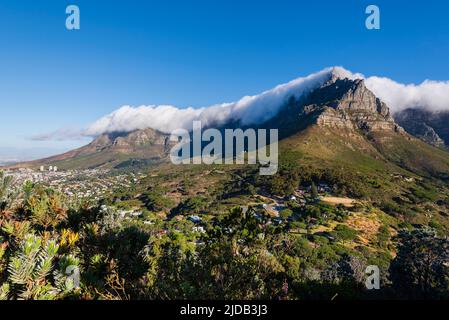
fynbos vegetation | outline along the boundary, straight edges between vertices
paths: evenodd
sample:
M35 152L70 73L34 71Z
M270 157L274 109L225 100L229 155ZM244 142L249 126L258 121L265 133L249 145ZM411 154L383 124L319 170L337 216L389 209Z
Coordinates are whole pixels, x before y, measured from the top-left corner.
M449 252L446 229L411 226L370 206L361 198L355 206L330 203L342 198L327 198L328 186L317 182L308 185L309 178L296 176L294 196L281 200L268 191L266 181L257 182L258 175L247 172L240 189L231 187L230 192L215 185L201 197L189 197L187 189L183 200L170 199L170 191L168 187L148 188L148 192L138 194L136 198L124 193L116 195L115 202L72 202L57 191L28 183L21 190L12 192L3 177L2 195L16 193L20 200L11 205L12 198L3 196L0 225L0 299L199 299L330 299L335 297L357 299L380 298L448 298ZM367 290L365 269L370 265L377 265L381 271L380 290ZM246 199L246 206L233 204L238 198ZM182 180L188 171L177 177L171 172L172 178ZM139 188L146 189L148 180L142 182ZM285 183L292 178L285 176Z

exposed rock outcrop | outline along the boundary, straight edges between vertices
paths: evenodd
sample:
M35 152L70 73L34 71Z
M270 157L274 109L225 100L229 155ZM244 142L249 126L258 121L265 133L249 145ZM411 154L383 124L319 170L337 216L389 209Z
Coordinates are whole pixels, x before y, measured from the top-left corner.
M309 125L316 124L320 126L342 129L356 133L361 131L366 134L373 132L382 132L387 131L392 133L405 134L405 132L394 120L387 105L374 95L365 85L363 79L350 79L343 74L336 73L332 73L327 81L320 87L303 96L298 99L291 97L277 115L265 123L258 126L264 128L274 128L279 129L279 136L282 138L287 137L300 131L306 129Z
M55 156L43 159L19 164L9 168L24 167L38 167L41 165L58 163L58 166L63 167L62 161L68 161L72 159L88 158L90 159L88 167L95 167L100 166L106 163L112 163L117 159L125 158L150 159L154 161L165 159L168 156L171 145L168 135L149 128L148 129L138 130L128 133L114 133L104 134L99 136L86 146Z
M318 116L317 121L318 125L335 127L339 128L356 129L362 130L367 132L372 131L379 131L386 130L390 131L401 132L402 128L396 124L390 113L389 108L366 87L363 80L359 79L354 80L338 78L327 83L326 85L312 93L308 98L312 102L316 96L320 96L319 102L308 106L304 107L305 112L312 110L323 109L323 112Z
M415 108L411 109L407 109L395 114L394 118L405 130L411 134L432 145L439 147L449 146L449 112L433 112L420 108Z

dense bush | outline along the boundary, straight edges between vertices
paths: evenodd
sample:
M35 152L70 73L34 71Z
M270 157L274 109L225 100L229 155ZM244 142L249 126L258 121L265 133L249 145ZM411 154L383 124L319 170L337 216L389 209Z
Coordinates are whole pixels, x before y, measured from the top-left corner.
M412 224L403 224L411 230L400 232L398 240L400 244L395 260L391 258L392 243L396 239L390 239L389 225L385 222L374 237L372 247L353 244L358 232L335 220L344 221L348 213L344 207L331 206L318 201L301 206L288 203L288 208L281 211L282 221L278 223L266 213L252 208L234 208L225 214L215 215L208 211L209 199L203 196L186 198L178 208L181 213L165 220L161 218L156 222L130 218L112 206L82 203L71 204L58 192L27 183L21 193L21 202L12 207L8 196L0 220L0 299L323 299L330 300L337 294L339 298L371 298L373 293L366 290L363 284L365 267L370 264L378 265L381 270L383 287L374 297L447 298L449 273L447 268L449 256L447 238L427 230L417 230ZM328 224L330 232L311 232L313 224L321 226ZM149 193L146 199L156 204L163 192ZM191 222L184 216L203 212L201 221ZM151 213L154 220L158 219L156 213Z
M449 242L447 237L439 237L434 230L425 228L408 231L403 231L398 235L399 241L399 245L397 257L393 261L390 268L390 277L397 292L402 298L423 299L448 298L449 280Z

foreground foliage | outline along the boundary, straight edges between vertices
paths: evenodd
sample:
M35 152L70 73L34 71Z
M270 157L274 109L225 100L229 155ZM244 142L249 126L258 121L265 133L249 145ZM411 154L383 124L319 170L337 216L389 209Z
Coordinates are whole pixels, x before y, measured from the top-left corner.
M71 203L56 191L26 183L21 193L23 201L12 208L7 202L9 198L4 195L0 218L0 299L206 299L333 299L408 298L443 299L449 297L449 249L447 237L429 228L403 228L396 238L391 239L388 226L379 227L377 250L350 246L359 233L341 222L328 235L311 232L311 225L318 222L323 225L335 221L346 221L349 214L345 208L328 206L314 200L302 209L292 204L280 214L280 223L274 223L271 217L252 208L237 207L222 215L210 216L202 214L207 209L200 200L183 202L178 216L163 220L152 214L152 221L127 217L117 208L95 203ZM381 290L366 290L366 266L375 264L381 269ZM153 192L147 200L152 207L165 206ZM203 219L193 222L185 218L192 213L201 215ZM397 256L392 258L391 241L397 242ZM2 195L10 193L4 188Z

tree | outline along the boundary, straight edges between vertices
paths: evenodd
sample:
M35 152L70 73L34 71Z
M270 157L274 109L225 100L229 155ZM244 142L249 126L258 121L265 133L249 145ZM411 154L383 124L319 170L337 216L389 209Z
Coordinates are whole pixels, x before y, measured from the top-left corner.
M172 200L163 195L161 190L155 190L149 191L143 198L147 208L151 211L160 211L171 208L174 204Z
M339 264L339 268L340 276L346 281L352 281L359 284L363 282L366 276L365 271L367 264L366 259L360 256L344 254L340 260L338 266Z
M276 242L277 235L264 224L254 217L254 213L251 208L245 212L240 208L235 208L226 216L216 222L216 227L210 230L205 237L206 245L199 248L197 266L194 270L197 274L195 285L202 296L206 296L212 299L272 299L278 296L283 291L285 276L285 270L270 247Z
M322 278L327 281L338 283L339 282L351 282L355 284L359 284L362 283L365 277L366 260L362 257L353 255L349 255L348 253L344 253L341 257L339 261L335 263L323 273Z
M147 270L144 278L144 282L146 289L146 297L154 299L181 299L194 298L195 296L192 292L194 287L198 282L194 274L195 268L191 268L195 247L192 242L183 234L177 231L172 231L159 238L156 237L150 238L149 243L141 250L140 255L147 266Z
M285 209L281 210L279 214L280 214L280 217L284 218L282 219L287 219L292 216L293 212L292 210L287 208L288 209Z
M195 196L197 197L190 198L188 199L184 202L179 205L179 211L184 214L197 214L202 212L207 205L207 199L203 197L199 196Z
M338 240L345 241L349 241L354 240L357 236L357 231L345 225L339 224L341 225L336 226L333 232L332 233L336 238Z
M394 288L398 296L415 299L428 299L449 298L449 242L447 237L438 237L435 231L429 228L423 228L410 231L401 231L398 236L399 240L398 253L396 257L392 262L390 268L390 277Z
M316 182L312 182L311 187L311 194L313 199L318 199L319 197L319 195L317 187L315 183Z
M390 234L388 226L384 225L383 225L378 229L377 239L381 248L385 248L386 247L388 242L390 239Z

